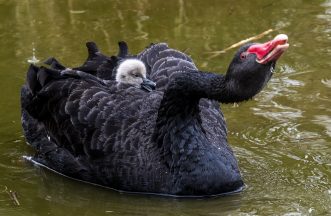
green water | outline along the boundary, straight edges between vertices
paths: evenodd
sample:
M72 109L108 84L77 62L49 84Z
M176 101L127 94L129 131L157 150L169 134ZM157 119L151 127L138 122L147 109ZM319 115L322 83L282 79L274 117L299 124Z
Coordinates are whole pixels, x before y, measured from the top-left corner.
M233 215L331 215L331 0L277 0L236 0L196 0L192 1L176 0L163 1L159 0L112 0L0 0L0 176L0 215L85 215ZM279 33L286 33L289 37L290 48L278 63L276 73L266 88L251 101L237 105L222 105L229 129L229 141L239 161L241 171L247 187L245 191L237 195L200 200L176 199L149 196L121 194L116 192L74 181L33 166L22 159L22 155L32 155L33 151L25 143L20 124L19 93L20 87L23 83L28 65L27 60L31 59L33 47L38 59L43 60L50 56L56 57L68 66L79 65L86 57L85 42L94 39L105 53L111 54L115 53L117 41L126 39L133 53L140 51L151 42L167 41L171 47L184 50L191 55L200 69L205 70L224 72L233 54L233 50L216 58L209 59L207 52L222 49L241 40L265 31L270 28L278 29L261 40L266 41ZM20 206L16 206L8 194L9 189L16 192Z

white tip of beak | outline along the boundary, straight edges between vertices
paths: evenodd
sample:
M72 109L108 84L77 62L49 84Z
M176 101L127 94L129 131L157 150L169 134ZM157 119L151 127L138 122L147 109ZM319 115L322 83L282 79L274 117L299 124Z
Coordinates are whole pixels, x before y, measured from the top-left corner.
M288 40L288 36L285 34L281 34L277 35L274 39L275 40L283 40L287 41Z

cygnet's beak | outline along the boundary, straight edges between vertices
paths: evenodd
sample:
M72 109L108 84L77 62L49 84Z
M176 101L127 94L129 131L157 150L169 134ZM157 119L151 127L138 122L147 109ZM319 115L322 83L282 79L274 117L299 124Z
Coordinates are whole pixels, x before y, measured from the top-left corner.
M142 83L141 84L141 88L145 90L151 92L149 91L155 90L156 86L156 83L148 79L144 78Z

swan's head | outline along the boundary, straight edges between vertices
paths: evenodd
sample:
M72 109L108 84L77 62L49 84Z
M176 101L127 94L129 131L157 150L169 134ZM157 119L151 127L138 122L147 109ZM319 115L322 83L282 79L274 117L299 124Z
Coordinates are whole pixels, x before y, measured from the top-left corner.
M143 62L137 59L127 59L120 63L117 69L116 74L116 81L119 83L123 83L132 85L138 88L140 87L141 88L148 91L151 91L155 89L156 85L154 82L146 78L146 68Z
M240 83L242 87L243 85L246 92L251 88L257 90L255 89L260 89L268 82L272 75L277 61L280 57L289 47L287 35L280 34L273 39L265 43L253 43L247 44L241 47L236 53L229 67L227 72L227 76L228 80L233 80L233 87L240 86L236 84Z

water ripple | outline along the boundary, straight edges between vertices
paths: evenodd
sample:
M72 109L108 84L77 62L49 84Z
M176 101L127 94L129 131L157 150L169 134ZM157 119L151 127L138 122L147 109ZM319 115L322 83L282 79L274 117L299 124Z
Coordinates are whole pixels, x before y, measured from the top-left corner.
M331 118L329 116L325 115L317 115L315 116L315 120L313 120L313 122L324 127L325 128L325 132L330 138L331 136Z
M329 79L323 79L321 82L328 87L331 88L331 80Z

